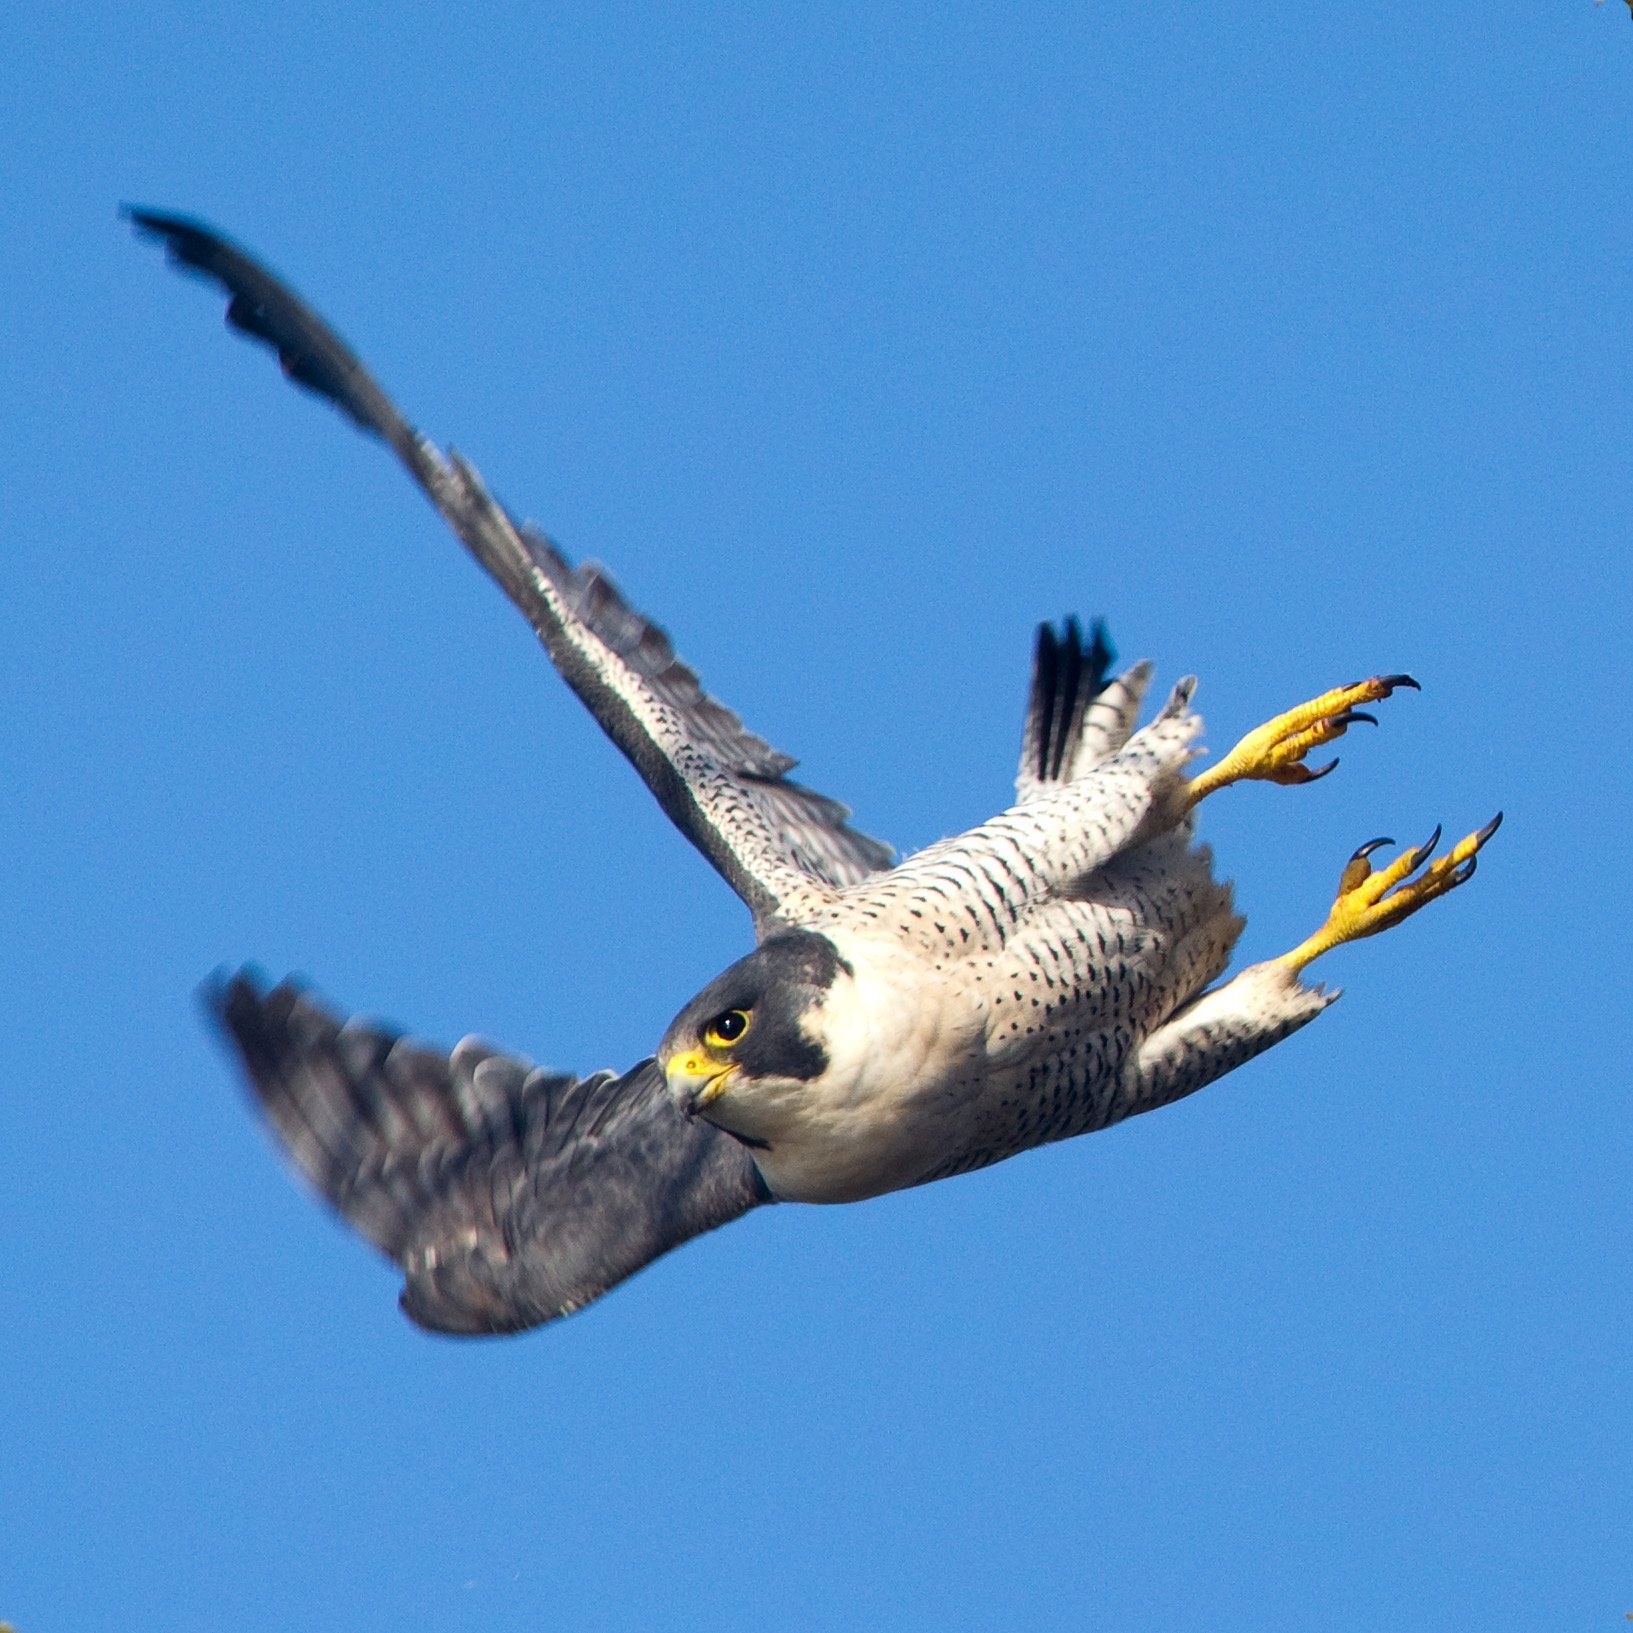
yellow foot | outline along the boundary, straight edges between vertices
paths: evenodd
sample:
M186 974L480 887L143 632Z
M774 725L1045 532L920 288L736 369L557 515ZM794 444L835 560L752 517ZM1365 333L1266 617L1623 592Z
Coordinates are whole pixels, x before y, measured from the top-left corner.
M1497 830L1503 820L1500 811L1486 826L1460 840L1446 855L1429 860L1441 835L1438 826L1428 843L1399 857L1384 869L1374 872L1368 858L1373 851L1394 841L1378 838L1359 848L1347 863L1341 878L1337 898L1323 927L1295 949L1272 962L1286 966L1296 974L1317 957L1337 945L1371 936L1400 922L1424 906L1469 880L1476 870L1476 854ZM1428 862L1428 868L1415 878L1410 877Z
M1303 705L1285 713L1247 734L1219 763L1190 781L1188 803L1193 806L1207 795L1233 783L1245 780L1267 780L1286 785L1316 780L1336 767L1336 759L1313 771L1302 763L1310 750L1338 739L1356 722L1377 723L1374 717L1359 710L1357 704L1382 700L1399 687L1420 688L1410 675L1399 674L1379 677L1332 690Z

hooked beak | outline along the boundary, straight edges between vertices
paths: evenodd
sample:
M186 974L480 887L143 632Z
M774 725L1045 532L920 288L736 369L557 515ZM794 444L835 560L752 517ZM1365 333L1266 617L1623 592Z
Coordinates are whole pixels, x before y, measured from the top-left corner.
M695 1116L727 1090L729 1080L736 1069L732 1064L722 1064L700 1051L695 1050L678 1053L662 1065L671 1092L688 1116Z

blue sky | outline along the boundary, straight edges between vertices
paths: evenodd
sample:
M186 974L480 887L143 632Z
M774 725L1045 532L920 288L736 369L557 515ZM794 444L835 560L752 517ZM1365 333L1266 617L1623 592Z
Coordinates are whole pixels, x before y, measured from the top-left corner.
M420 6L36 6L6 21L0 283L5 641L0 642L0 1230L0 1615L25 1633L99 1629L1004 1626L1181 1630L1616 1627L1633 1605L1626 809L1633 33L1622 5L901 8ZM1006 804L1034 622L1103 612L1123 654L1198 675L1214 746L1329 683L1400 668L1420 678L1317 789L1245 789L1210 803L1203 825L1249 919L1244 958L1273 955L1314 927L1355 844L1509 816L1472 887L1400 931L1329 960L1345 1001L1290 1043L1180 1107L953 1182L847 1209L770 1209L680 1252L582 1316L518 1341L438 1342L397 1315L394 1278L284 1174L195 1007L199 980L247 958L445 1044L476 1030L563 1068L631 1064L693 990L748 946L747 915L661 814L392 462L220 328L221 301L174 276L114 218L121 199L200 213L254 247L335 320L416 420L664 623L709 684L875 833L911 850Z

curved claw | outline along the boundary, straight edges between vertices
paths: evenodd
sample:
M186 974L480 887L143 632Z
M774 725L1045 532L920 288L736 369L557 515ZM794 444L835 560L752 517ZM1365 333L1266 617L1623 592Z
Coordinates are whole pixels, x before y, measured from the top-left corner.
M1405 672L1371 677L1365 680L1351 683L1343 689L1352 691L1364 688L1382 688L1380 695L1386 696L1395 689L1403 687L1421 691L1421 687L1414 677Z
M1432 856L1442 834L1442 825L1438 824L1427 842L1412 853L1409 865L1403 870L1405 874L1415 873Z
M1365 860L1374 852L1382 847L1395 845L1395 841L1390 837L1380 837L1371 840L1357 848L1350 859L1352 862Z
M1333 725L1340 727L1346 727L1352 724L1360 722L1368 723L1376 726L1378 722L1375 716L1361 710L1348 710L1334 718Z
M1502 824L1504 817L1504 812L1500 811L1495 814L1493 818L1472 837L1476 849L1480 848L1492 837Z
M1334 759L1321 767L1312 769L1305 767L1307 774L1303 781L1312 782L1326 776L1336 769L1340 761L1336 756Z

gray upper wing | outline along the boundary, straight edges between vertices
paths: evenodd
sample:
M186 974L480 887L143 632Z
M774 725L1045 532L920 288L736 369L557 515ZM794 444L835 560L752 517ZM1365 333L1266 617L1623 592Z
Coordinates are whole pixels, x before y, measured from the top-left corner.
M1072 781L1120 750L1133 731L1152 670L1143 661L1115 679L1109 674L1116 657L1101 620L1095 620L1087 646L1078 619L1070 616L1058 631L1047 622L1038 626L1031 685L1016 781L1017 804L1025 804L1059 783Z
M538 1069L469 1038L449 1055L405 1041L356 1020L345 1024L288 983L264 993L242 973L206 995L243 1064L260 1105L297 1167L348 1222L405 1271L402 1309L423 1327L459 1334L513 1333L575 1311L665 1252L772 1199L749 1153L731 1137L675 1108L656 1063L647 1060L620 1078L608 1072L581 1079Z
M189 218L136 209L128 212L139 231L163 239L175 264L209 278L228 290L228 324L274 348L289 378L333 402L360 427L385 439L471 552L528 620L561 673L642 776L664 809L763 922L811 891L848 885L893 865L890 848L850 827L846 807L787 778L796 762L744 728L737 716L706 693L659 628L632 609L602 572L593 566L573 567L547 537L513 522L470 466L455 454L444 455L410 425L335 332L288 287L231 242Z

